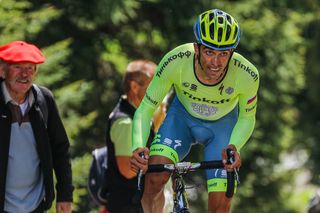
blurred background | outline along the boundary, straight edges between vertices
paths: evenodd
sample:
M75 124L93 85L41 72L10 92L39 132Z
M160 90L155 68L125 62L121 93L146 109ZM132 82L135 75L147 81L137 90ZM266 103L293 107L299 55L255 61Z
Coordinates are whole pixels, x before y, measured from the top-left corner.
M240 213L272 212L289 213L306 212L309 201L319 185L320 161L320 83L320 0L188 0L70 0L0 0L0 45L15 40L24 40L38 45L45 53L47 60L40 68L37 77L37 83L48 87L54 92L72 147L73 182L76 188L74 192L74 213L98 212L100 208L93 203L88 194L87 187L87 179L92 149L104 145L105 126L107 117L122 92L120 82L127 63L133 59L146 58L158 63L166 52L180 44L194 41L192 26L198 14L208 9L219 8L233 15L239 21L242 31L242 36L237 51L250 60L260 71L260 85L256 127L253 136L241 152L243 163L240 174L241 183L234 201L233 212ZM190 197L194 212L202 213L206 211L206 195L205 186L198 186L197 194ZM193 160L201 160L201 147L195 146L193 155L187 157ZM204 184L201 174L193 177L194 182Z

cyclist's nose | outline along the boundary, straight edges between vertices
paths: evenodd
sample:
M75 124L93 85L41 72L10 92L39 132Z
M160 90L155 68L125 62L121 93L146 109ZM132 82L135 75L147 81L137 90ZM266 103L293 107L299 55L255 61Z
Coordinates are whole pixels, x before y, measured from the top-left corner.
M218 56L213 56L211 59L211 64L215 66L221 65L220 64L220 60Z

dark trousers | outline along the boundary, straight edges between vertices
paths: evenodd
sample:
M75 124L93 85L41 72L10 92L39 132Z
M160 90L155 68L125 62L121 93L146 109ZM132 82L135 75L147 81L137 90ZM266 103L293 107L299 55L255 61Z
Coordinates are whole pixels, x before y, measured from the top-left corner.
M43 213L47 212L45 211L43 202L41 203L40 204L34 211L30 212L31 213ZM9 212L3 212L6 213L11 213Z
M108 213L143 213L143 211L142 207L137 207L131 206L129 207L130 206L126 207L120 208L119 209L112 211L108 210Z

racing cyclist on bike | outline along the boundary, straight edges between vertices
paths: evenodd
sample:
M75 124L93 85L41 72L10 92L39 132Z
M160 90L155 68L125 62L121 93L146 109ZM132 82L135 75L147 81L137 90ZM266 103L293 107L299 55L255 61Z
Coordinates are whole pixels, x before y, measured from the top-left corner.
M207 170L206 174L208 190L208 212L230 212L231 200L225 196L226 186L226 169L230 170L241 167L241 161L239 152L251 135L254 128L257 103L257 94L259 83L259 75L256 67L240 54L234 52L240 40L240 28L238 22L229 14L218 9L213 9L199 15L194 26L196 42L184 44L175 48L163 57L140 105L135 114L133 124L133 154L131 162L133 168L147 171L147 164L176 163L182 160L188 153L192 144L196 142L204 146L204 161L227 159L225 151L228 147L235 151L235 162L231 165L225 165L225 169ZM171 175L167 173L151 173L146 175L144 192L142 203L145 213L158 213L162 212L164 201L163 187ZM149 132L151 118L153 113L172 86L175 88L176 96L171 105L164 121L153 141L149 151L145 146ZM145 160L139 156L142 151L145 156Z

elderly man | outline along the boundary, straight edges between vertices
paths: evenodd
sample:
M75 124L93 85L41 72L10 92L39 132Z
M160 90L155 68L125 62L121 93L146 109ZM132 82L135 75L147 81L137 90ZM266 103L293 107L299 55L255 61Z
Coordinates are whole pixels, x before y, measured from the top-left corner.
M57 204L56 209L58 213L71 213L72 192L73 190L68 138L52 94L49 90L43 87L39 87L33 84L37 70L37 65L44 62L45 58L41 51L35 46L22 41L15 41L0 47L0 61L2 73L2 77L0 81L0 133L1 137L0 150L0 212L11 213L42 213L50 208L54 199L53 170L56 176Z

